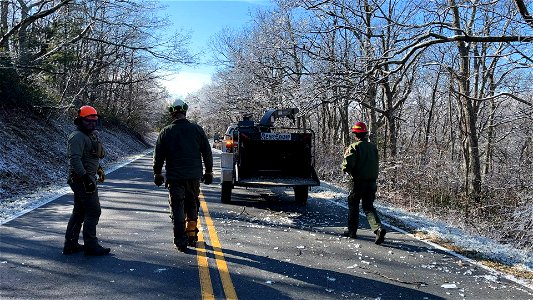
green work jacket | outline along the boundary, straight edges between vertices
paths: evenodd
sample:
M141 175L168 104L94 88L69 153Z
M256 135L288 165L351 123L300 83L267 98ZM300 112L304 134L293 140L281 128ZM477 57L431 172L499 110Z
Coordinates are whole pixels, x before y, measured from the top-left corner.
M78 178L87 173L91 177L95 177L99 164L99 160L105 156L105 151L102 144L99 140L97 135L94 133L88 135L79 130L75 130L69 135L67 145L67 153L69 164L69 179Z
M368 141L358 141L353 143L346 149L342 166L342 171L351 175L354 180L377 180L379 169L379 159L377 147L372 143Z
M202 159L205 166L205 172L212 172L213 166L213 159L210 144L204 130L199 125L190 122L186 119L178 119L162 129L158 137L155 147L153 159L153 168L154 174L161 174L164 163L166 162L165 167L167 181L190 179L200 179L202 176Z

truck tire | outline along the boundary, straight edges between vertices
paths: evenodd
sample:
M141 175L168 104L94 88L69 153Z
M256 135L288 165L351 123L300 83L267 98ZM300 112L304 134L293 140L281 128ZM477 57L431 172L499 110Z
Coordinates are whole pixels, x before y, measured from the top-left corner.
M294 188L295 200L297 204L305 205L307 204L308 194L308 186L295 186Z
M231 203L231 196L232 186L231 182L222 182L221 195L221 202L224 203Z

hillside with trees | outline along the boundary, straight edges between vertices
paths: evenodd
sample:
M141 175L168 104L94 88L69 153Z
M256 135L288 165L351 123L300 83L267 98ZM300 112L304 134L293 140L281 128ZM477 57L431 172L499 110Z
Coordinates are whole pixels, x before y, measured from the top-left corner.
M99 113L109 121L122 124L139 132L149 131L154 120L159 119L165 101L169 96L158 80L165 76L165 70L174 70L186 64L193 64L194 55L187 50L188 34L177 32L171 36L162 34L169 22L149 12L159 9L155 2L137 1L75 1L71 0L55 1L44 0L36 1L12 1L2 0L0 18L0 90L2 94L2 106L30 107L35 111L46 114L61 111L75 110L82 105L91 105L99 108Z
M43 0L29 1L1 0L0 5L0 115L2 160L0 160L0 198L4 199L54 184L64 183L66 171L65 158L65 145L68 135L74 128L72 121L81 105L91 105L97 108L102 120L100 134L107 145L108 155L104 164L144 150L149 146L144 139L145 134L151 132L162 124L169 95L159 82L169 70L176 70L181 66L194 63L194 55L187 50L188 35L179 31L173 35L163 34L169 26L168 21L150 13L159 9L155 2L129 1L79 1L67 0L57 1Z

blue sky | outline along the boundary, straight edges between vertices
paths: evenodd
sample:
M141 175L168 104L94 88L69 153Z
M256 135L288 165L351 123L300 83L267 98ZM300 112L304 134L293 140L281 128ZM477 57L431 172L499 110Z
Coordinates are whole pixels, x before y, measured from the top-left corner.
M207 51L207 44L210 38L217 34L224 28L231 28L238 29L251 23L253 13L256 9L269 5L270 1L266 0L234 1L215 0L207 1L201 0L193 1L171 0L158 0L167 8L159 13L168 16L169 21L173 23L173 27L174 31L181 29L191 32L191 48L192 52L198 52ZM214 67L206 65L202 65L194 68L183 68L180 73L175 74L167 81L164 84L172 95L184 97L189 93L197 90L206 84L210 82L210 78L215 69ZM209 59L209 53L206 53L204 58Z

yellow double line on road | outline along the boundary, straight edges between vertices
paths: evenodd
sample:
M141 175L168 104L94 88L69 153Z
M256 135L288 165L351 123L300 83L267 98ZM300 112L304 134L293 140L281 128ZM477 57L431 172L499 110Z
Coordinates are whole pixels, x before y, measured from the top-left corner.
M226 299L238 299L236 294L222 250L221 245L212 220L210 216L204 196L200 193L200 204L208 231L216 263L219 273ZM209 270L207 252L205 248L204 236L202 230L198 234L197 257L199 270L202 298L204 300L209 300L214 299L213 287ZM200 226L200 218L198 218L198 226Z

